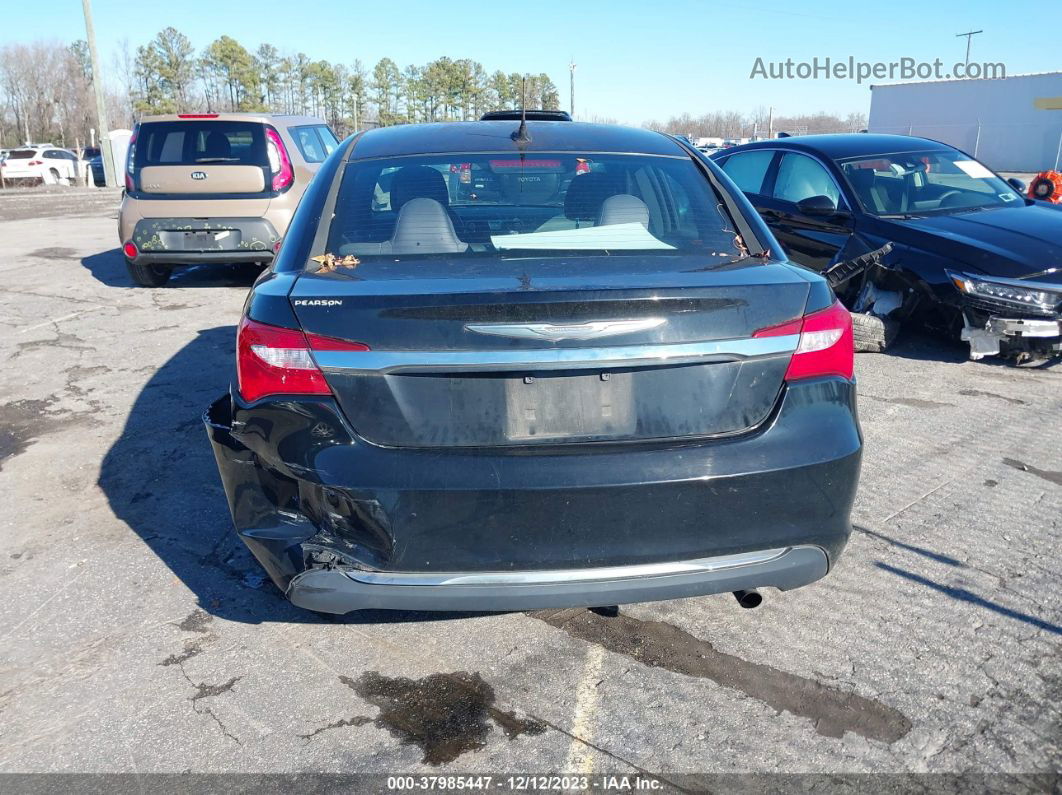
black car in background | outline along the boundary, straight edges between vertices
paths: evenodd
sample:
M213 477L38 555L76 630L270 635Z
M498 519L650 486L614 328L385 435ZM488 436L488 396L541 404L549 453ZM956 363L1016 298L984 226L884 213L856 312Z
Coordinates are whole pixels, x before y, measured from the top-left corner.
M280 589L297 605L334 614L362 608L498 610L614 604L734 591L744 606L757 602L756 587L796 588L819 579L835 564L848 538L863 445L856 414L851 321L823 278L778 257L781 249L751 207L711 161L665 134L569 121L499 121L393 126L350 137L326 160L300 203L278 256L249 293L237 337L237 380L204 417L236 529ZM479 195L467 188L476 180L493 187Z
M891 244L891 250L880 264L836 288L849 309L894 319L919 318L969 342L972 358L1000 353L1017 359L1062 354L1062 206L1029 200L1020 181L1004 179L967 154L939 142L908 136L850 134L793 137L755 142L712 155L753 204L792 260L818 272Z
M102 153L99 147L90 147L84 149L81 155L82 160L87 162L87 166L94 186L99 187L105 186L105 177L102 159Z

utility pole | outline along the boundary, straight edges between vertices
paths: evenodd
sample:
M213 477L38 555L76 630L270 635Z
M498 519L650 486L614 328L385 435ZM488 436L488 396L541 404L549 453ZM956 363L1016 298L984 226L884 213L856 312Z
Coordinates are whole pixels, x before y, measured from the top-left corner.
M570 74L570 114L574 120L575 114L575 75L576 65L572 57L569 64Z
M768 139L774 139L773 122L773 106L769 106L768 125Z
M92 79L95 97L100 145L106 187L115 187L117 183L108 131L102 75L97 49L91 10L90 0L82 0L85 20L87 41L89 49L92 72Z
M956 37L961 37L965 36L967 39L966 49L965 66L969 66L970 50L972 36L983 33L983 30L977 30L975 31L971 31L964 33L956 34Z

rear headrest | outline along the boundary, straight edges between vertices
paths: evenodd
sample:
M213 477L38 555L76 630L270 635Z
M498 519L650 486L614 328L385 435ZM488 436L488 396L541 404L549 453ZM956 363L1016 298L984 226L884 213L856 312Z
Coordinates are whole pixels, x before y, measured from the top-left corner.
M583 221L596 221L605 198L621 192L621 182L617 176L603 173L589 173L574 176L565 196L564 214L568 219Z
M627 223L639 223L647 229L649 224L649 211L647 205L640 199L630 194L619 194L608 197L602 204L599 217L597 221L597 225L609 225Z
M409 201L416 198L426 198L435 200L445 206L449 204L449 196L444 176L437 170L427 166L405 166L395 173L390 187L390 206L393 211L399 211Z
M231 146L228 137L220 131L214 130L206 136L203 156L211 158L226 158L231 156Z
M390 242L390 254L432 254L465 252L468 246L458 238L448 213L442 204L434 199L420 197L408 199L400 210Z

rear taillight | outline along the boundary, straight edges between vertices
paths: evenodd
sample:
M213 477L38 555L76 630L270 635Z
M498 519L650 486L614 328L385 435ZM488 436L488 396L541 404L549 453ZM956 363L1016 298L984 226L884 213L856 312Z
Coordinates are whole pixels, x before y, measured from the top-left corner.
M277 131L270 127L266 127L268 157L272 176L272 191L282 191L293 183L293 167L285 147Z
M323 374L312 357L311 349L326 350L368 351L368 346L313 334L305 334L301 331L268 325L244 317L239 327L237 337L237 366L238 388L243 399L250 402L266 396L282 394L327 395L331 393Z
M29 161L27 165L30 166L36 166L43 165L45 161L41 160L34 159L34 160Z
M854 347L851 314L838 300L831 307L805 316L801 319L760 330L754 333L754 337L782 336L799 334L799 341L785 375L786 381L825 376L840 376L851 380L854 372Z
M138 250L136 245L131 241L128 242L123 245L123 252L126 258L131 260L136 258L138 255Z
M135 151L135 146L139 130L139 123L134 128L128 144L126 166L125 181L125 187L128 192L132 192L135 190L133 177L134 173Z

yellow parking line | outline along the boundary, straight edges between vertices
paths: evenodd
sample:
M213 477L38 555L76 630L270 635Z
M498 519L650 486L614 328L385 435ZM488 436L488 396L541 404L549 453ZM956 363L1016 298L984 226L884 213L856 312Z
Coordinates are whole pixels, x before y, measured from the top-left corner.
M576 700L571 731L573 736L563 773L589 775L593 769L593 749L587 744L593 741L593 734L598 697L597 687L601 679L601 673L604 657L604 649L595 643L588 647L582 675L576 694Z

